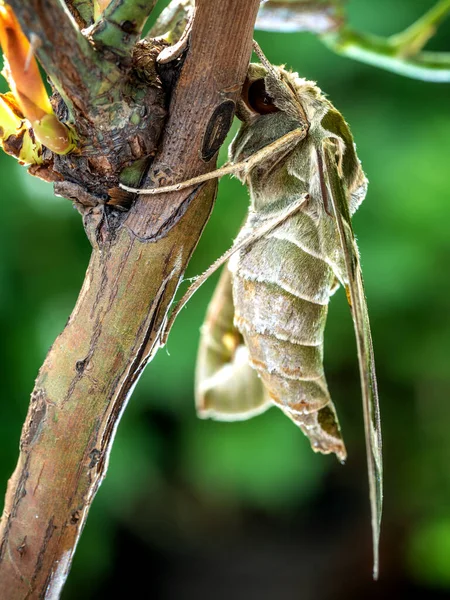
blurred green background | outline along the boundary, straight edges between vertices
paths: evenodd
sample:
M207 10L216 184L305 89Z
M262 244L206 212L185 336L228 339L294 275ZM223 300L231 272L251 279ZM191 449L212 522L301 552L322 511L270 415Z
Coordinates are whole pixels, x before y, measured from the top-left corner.
M313 454L301 432L275 408L249 422L231 424L197 420L194 409L193 376L200 326L217 278L213 278L200 290L179 317L168 344L145 371L119 427L107 477L99 491L80 542L63 599L156 597L162 599L243 598L276 599L404 598L450 598L450 86L426 83L398 76L333 55L313 35L258 33L256 38L273 64L285 63L305 77L316 80L350 123L370 185L367 198L353 220L361 252L378 370L384 441L385 505L381 546L381 581L371 582L371 536L361 402L353 328L343 292L332 298L326 334L325 361L328 382L339 413L349 455L344 467L333 458ZM67 200L53 197L52 186L32 178L8 156L0 154L2 217L0 221L0 295L2 394L0 421L2 491L16 463L20 434L35 376L51 343L64 326L80 290L90 251L78 214ZM248 206L247 191L234 179L220 182L217 206L189 268L188 276L200 273L231 244ZM434 3L429 0L350 0L347 12L354 27L384 36L402 30ZM430 44L431 48L448 50L450 26L447 22Z

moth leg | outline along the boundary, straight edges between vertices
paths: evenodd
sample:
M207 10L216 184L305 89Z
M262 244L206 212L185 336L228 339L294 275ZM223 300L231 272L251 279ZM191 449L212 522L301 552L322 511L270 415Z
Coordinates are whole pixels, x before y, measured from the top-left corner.
M294 130L256 152L242 161L224 166L211 172L189 179L179 183L167 186L152 188L136 188L120 183L119 187L129 192L150 195L173 192L200 184L213 179L219 178L225 175L240 173L244 172L244 178L258 164L273 153L278 152L287 148L294 148L307 134L307 127L302 127Z
M252 44L253 50L258 57L261 63L266 69L271 76L279 80L280 78L279 70L277 70L267 58L259 45L254 39Z
M286 210L279 213L273 218L266 221L257 229L245 237L236 240L232 247L214 262L203 274L199 276L189 288L173 310L163 330L160 335L160 340L161 346L164 346L174 322L179 313L188 301L207 279L235 253L249 246L283 223L290 217L302 208L309 201L309 194L301 194Z

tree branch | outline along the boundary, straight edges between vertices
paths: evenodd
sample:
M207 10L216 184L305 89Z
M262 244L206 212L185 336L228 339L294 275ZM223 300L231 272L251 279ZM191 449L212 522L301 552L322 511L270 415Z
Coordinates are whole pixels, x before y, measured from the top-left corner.
M109 454L118 422L133 388L147 363L159 347L159 337L171 301L212 208L216 185L213 181L202 187L148 200L143 196L124 217L101 206L85 212L87 227L94 244L92 257L78 301L65 329L53 345L38 376L22 435L19 462L9 483L0 531L0 589L8 591L5 600L58 597L70 567L75 547L86 520L89 508L106 471ZM188 52L170 103L170 114L162 144L149 175L149 183L164 178L179 180L213 169L218 149L228 130L237 98L244 80L251 51L252 30L260 0L198 0Z
M168 6L164 9L151 29L148 36L153 38L167 34L170 38L174 37L174 41L170 40L171 44L179 40L188 21L190 15L194 8L194 4L193 0L172 0Z
M113 50L118 56L125 57L129 57L132 49L140 37L143 28L157 1L158 0L129 0L125 2L122 0L112 0L102 14L100 19L95 23L91 31L91 37L95 44L103 46Z
M78 25L80 29L87 27L93 24L94 20L94 11L93 0L66 0L66 5L68 9L71 13Z

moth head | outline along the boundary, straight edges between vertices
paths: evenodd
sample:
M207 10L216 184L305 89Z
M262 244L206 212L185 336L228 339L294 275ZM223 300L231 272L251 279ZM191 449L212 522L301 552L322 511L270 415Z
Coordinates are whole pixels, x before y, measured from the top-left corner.
M307 117L297 94L292 78L292 74L279 67L250 63L248 73L242 91L241 100L238 104L237 115L244 123L251 123L262 117L281 112L290 118L301 123L307 123Z
M242 122L240 129L229 150L229 157L232 162L243 160L268 145L280 139L287 134L297 129L308 129L310 124L296 91L292 74L280 67L273 66L264 58L264 64L250 63L248 72L237 108L236 115Z
M299 77L297 73L288 71L282 66L275 66L270 63L256 42L253 42L253 48L260 60L260 64L250 63L246 80L242 89L241 101L238 105L237 116L247 125L251 125L260 118L263 117L267 125L271 120L280 121L274 117L266 116L279 112L299 127L315 128L320 122L331 106L315 83Z
M317 137L313 135L320 127L321 120L331 106L314 82L310 82L283 68L271 64L254 41L254 50L260 59L260 63L251 63L242 90L236 113L242 124L236 137L230 147L229 156L232 162L243 161L251 155L293 131L299 129L305 132L305 136L298 144L308 143Z

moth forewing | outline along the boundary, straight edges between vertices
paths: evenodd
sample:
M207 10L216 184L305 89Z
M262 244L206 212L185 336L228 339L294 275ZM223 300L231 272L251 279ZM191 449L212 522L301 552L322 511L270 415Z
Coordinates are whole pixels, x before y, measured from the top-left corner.
M357 246L353 233L348 204L348 193L345 188L345 182L339 171L336 159L336 147L332 140L324 140L323 152L331 204L337 227L338 236L345 259L346 275L344 282L354 323L361 382L366 443L372 520L374 562L373 573L375 580L378 576L379 564L379 543L382 506L382 445L379 406L373 349L369 319Z
M223 271L213 296L209 304L205 321L202 327L197 359L195 388L197 413L202 418L210 418L227 421L247 419L263 412L272 405L266 393L261 380L254 369L249 365L248 350L244 343L242 336L234 324L234 306L232 292L231 274L227 267Z

